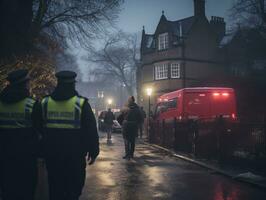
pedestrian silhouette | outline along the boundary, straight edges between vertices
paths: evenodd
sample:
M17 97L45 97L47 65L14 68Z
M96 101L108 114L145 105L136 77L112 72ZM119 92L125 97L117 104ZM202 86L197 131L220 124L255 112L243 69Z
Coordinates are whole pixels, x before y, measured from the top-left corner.
M134 96L130 96L126 104L119 117L118 116L118 120L122 125L122 132L124 140L125 146L125 155L123 158L129 160L134 157L135 145L135 138L137 137L138 133L138 129L140 124L142 120L142 118L140 110L138 106L135 102Z
M109 108L105 115L104 120L105 125L107 134L107 142L110 142L111 138L112 131L113 121L114 119L115 121L115 117L113 113L110 108Z
M69 71L61 71L56 74L58 83L53 93L42 100L43 124L43 150L48 174L49 192L50 200L78 200L85 182L86 166L86 154L88 158L89 164L93 164L99 153L99 139L97 131L96 122L93 112L86 98L79 96L75 89L75 81L76 73Z

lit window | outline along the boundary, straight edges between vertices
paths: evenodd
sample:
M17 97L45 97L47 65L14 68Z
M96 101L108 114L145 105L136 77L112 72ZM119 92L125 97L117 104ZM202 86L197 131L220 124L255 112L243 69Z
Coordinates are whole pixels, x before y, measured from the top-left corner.
M171 78L180 78L180 64L178 63L172 63L171 66Z
M160 50L162 50L167 49L169 44L168 39L168 33L162 33L164 34L159 34L158 41L158 45L159 43L158 48Z
M167 79L168 77L168 66L167 64L164 64L160 65L156 65L155 68L155 80Z

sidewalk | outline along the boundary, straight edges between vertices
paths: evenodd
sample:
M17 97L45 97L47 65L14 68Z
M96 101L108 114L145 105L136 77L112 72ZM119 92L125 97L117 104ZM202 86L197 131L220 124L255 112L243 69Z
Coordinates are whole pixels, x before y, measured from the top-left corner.
M196 158L194 155L186 153L181 152L177 152L173 150L160 146L156 144L152 144L147 142L146 138L143 139L139 139L139 141L145 143L143 144L149 145L155 148L160 149L168 153L172 156L189 162L193 163L209 170L213 173L221 174L222 175L235 180L238 181L246 183L254 186L266 189L266 176L260 175L258 175L255 171L251 169L247 169L247 167L230 165L231 164L221 164L216 160L211 160L200 158Z
M94 165L87 166L87 172L85 184L80 200L87 200L91 199L98 200L106 199L129 200L155 200L163 200L167 199L172 200L180 199L187 200L195 200L202 199L206 200L221 199L248 200L253 199L260 200L264 200L266 195L265 187L258 185L261 187L250 187L250 185L239 182L234 173L230 174L225 170L203 161L192 158L187 155L180 154L153 144L146 143L144 139L138 139L134 158L129 161L121 158L124 154L124 142L121 134L113 135L112 142L106 142L106 135L101 134L100 139L101 151ZM39 172L39 184L36 192L37 196L36 200L48 200L48 192L47 175L45 169L44 163L40 161Z

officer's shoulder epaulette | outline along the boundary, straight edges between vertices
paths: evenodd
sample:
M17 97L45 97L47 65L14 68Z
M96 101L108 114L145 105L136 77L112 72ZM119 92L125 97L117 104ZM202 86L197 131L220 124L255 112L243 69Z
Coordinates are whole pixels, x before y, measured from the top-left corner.
M27 98L34 101L37 101L37 99L31 96L28 96Z
M37 102L38 102L38 100L31 96L28 96L27 99L27 103L29 103L33 105Z
M43 103L45 99L48 99L46 98L50 97L50 95L46 95L40 99L40 102Z

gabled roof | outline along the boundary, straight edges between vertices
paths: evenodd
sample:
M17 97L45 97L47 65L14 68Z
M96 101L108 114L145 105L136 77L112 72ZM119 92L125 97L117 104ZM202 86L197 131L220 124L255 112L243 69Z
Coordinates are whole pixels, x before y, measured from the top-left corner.
M182 31L182 36L186 36L189 32L190 31L192 26L196 19L196 17L194 16L189 17L182 19L174 21L167 20L165 16L163 14L159 22L161 22L166 23L170 31L176 36L180 36L181 31L180 30L181 27ZM145 32L144 31L143 39L144 39L143 43L145 48L149 48L148 49L153 47L154 39L155 39L154 36L156 34L145 34Z
M170 26L172 31L174 34L175 35L180 36L180 26L182 29L182 33L183 35L187 35L190 30L192 26L195 21L196 17L194 16L190 16L192 17L189 17L182 19L174 21L171 21L167 20Z
M153 41L154 37L154 35L149 34L145 34L145 47L147 48L151 48L152 46Z

